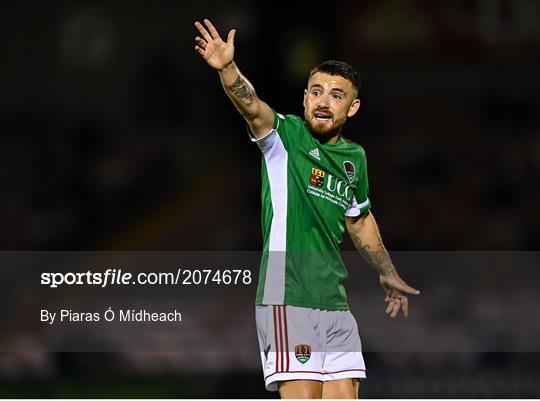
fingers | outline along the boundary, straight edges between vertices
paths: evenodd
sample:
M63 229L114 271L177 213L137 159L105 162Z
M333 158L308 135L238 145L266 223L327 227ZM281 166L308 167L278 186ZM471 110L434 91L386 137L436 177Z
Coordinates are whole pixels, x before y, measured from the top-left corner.
M388 305L386 310L385 313L388 314L392 311L394 302L394 300L389 300L389 305Z
M408 294L415 295L419 295L420 293L420 291L413 288L405 284L405 286L403 290L402 291Z
M408 316L408 301L407 297L404 297L401 301L403 314L406 319Z
M401 278L397 277L395 277L395 278L386 282L386 284L390 287L394 288L396 290L403 292L407 294L416 295L420 294L420 291L417 290L411 287L404 282Z
M394 318L398 313L401 307L401 301L400 299L396 299L393 309L391 313L391 318Z
M388 306L386 310L386 314L390 314L390 317L393 318L396 316L399 311L401 307L401 300L398 298L392 298L390 301Z
M205 28L199 21L195 21L195 26L207 42L211 41L212 39L212 37Z
M204 56L205 50L206 50L207 42L201 38L197 36L195 39L198 44L198 45L195 46L195 51L201 55L202 56Z
M234 43L234 39L236 31L237 30L233 29L228 33L227 42L227 44L232 44Z
M390 317L395 317L400 308L400 304L398 299L397 299L394 298L389 301L389 304L386 310L386 314L390 314Z
M204 21L209 30L212 37L213 38L217 38L221 39L219 33L209 19L204 19Z
M195 39L197 43L200 48L205 49L207 45L207 42L201 38L197 36Z
M204 49L203 49L200 47L199 46L195 46L195 51L201 55L202 56L204 56Z
M417 295L421 292L406 284L403 280L399 279L396 282L392 283L393 288L402 292L413 295Z
M404 317L408 317L408 300L406 296L402 294L397 293L394 291L387 291L386 295L385 300L388 304L386 310L386 314L389 314L391 318L394 318L398 313L400 309L402 310Z

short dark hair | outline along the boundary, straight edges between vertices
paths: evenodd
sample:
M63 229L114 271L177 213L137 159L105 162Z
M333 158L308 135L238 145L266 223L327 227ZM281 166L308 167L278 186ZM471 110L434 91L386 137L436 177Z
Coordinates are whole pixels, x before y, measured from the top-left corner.
M361 78L354 68L348 64L344 62L333 60L327 60L320 64L310 71L309 79L313 75L318 72L324 73L335 76L340 76L346 79L351 82L354 89L358 92L360 88L361 84Z

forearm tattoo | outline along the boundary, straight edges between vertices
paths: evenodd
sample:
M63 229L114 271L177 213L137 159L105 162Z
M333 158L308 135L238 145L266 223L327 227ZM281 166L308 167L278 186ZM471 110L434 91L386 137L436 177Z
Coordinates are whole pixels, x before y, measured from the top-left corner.
M395 267L393 264L387 251L382 244L380 248L376 250L371 250L369 244L362 244L361 239L355 235L351 235L354 244L357 249L368 263L373 267L382 275L387 275L395 271Z
M254 99L252 91L245 80L240 74L232 85L228 87L231 92L244 103L248 105L252 103Z

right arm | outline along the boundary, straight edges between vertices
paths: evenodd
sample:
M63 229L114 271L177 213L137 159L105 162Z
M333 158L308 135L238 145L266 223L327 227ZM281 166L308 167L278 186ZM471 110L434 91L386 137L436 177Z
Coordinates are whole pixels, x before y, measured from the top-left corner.
M379 279L382 286L386 293L386 297L385 301L389 303L386 311L392 318L396 316L401 306L405 317L408 317L408 303L407 294L418 295L420 292L406 284L399 276L395 267L391 260L388 252L384 246L381 237L377 224L372 214L368 212L356 217L346 217L346 222L347 230L355 246L369 264L377 270L380 275Z
M210 21L206 19L204 21L208 30L201 24L197 21L195 25L203 37L196 37L197 46L195 46L195 50L200 54L210 67L217 70L223 87L227 95L240 113L246 120L252 132L257 139L262 137L269 133L273 126L274 118L274 114L271 108L263 101L258 98L252 85L241 73L233 60L234 54L234 40L235 30L230 31L227 38L227 42L223 41L216 29Z

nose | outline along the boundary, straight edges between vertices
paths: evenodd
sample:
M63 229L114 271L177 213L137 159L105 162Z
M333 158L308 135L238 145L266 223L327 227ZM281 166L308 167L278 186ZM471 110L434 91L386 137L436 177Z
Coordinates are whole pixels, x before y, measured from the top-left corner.
M317 101L317 106L320 107L328 108L329 106L329 95L327 94L322 94L317 98L318 102Z

